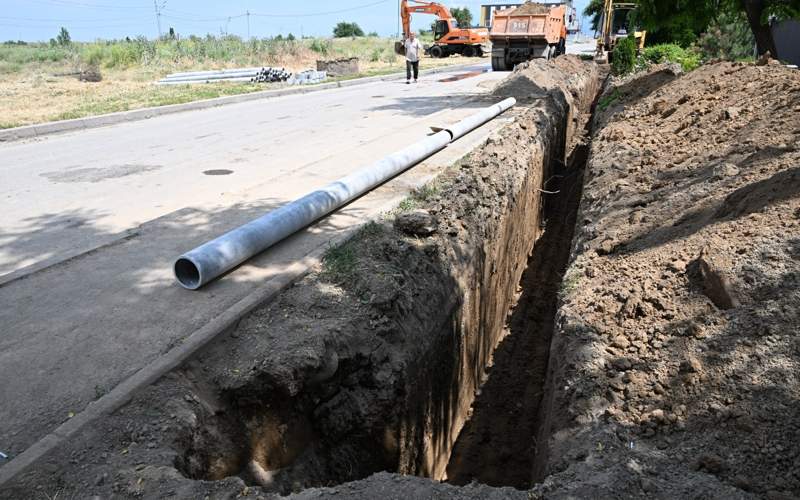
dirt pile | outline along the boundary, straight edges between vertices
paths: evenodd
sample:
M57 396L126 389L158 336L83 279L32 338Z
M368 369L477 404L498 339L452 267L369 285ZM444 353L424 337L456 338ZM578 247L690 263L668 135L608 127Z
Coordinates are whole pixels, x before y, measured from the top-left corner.
M513 10L515 11L511 14L519 16L536 15L549 13L551 7L535 2L527 2L522 5Z
M535 491L548 497L769 498L798 498L800 486L800 202L800 74L775 63L764 66L717 63L679 77L667 68L635 78L609 89L601 99L571 265L565 277L551 364L547 413L550 423L539 438L549 442L549 456L539 464L539 476L548 478Z

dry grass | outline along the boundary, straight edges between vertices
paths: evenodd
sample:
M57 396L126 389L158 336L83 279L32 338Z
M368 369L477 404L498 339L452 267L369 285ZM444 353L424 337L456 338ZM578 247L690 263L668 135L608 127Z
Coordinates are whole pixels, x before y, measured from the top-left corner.
M149 107L187 102L221 96L252 92L276 87L281 84L259 84L225 83L170 86L157 86L152 83L170 72L260 65L285 67L293 72L313 67L318 59L356 56L360 58L363 76L404 71L404 61L392 52L393 40L376 38L339 40L304 40L291 44L291 50L282 51L273 49L257 51L229 51L216 59L212 57L175 56L132 62L111 57L109 48L115 45L90 44L73 50L70 56L58 61L40 60L24 61L0 60L0 128L5 128ZM86 68L90 59L101 71L104 80L96 83L81 82L74 76L56 76ZM423 69L463 63L470 60L456 56L446 59L424 59L421 65Z

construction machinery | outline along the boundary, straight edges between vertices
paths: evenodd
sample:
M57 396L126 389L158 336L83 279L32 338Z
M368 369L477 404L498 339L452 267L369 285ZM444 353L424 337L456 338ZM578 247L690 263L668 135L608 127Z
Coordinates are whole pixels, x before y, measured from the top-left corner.
M599 24L600 33L597 39L597 47L595 57L595 62L604 63L610 62L611 56L618 39L634 35L638 51L644 47L646 32L637 30L635 26L635 15L637 7L637 3L624 3L611 0L605 0Z
M411 13L423 13L436 15L437 19L434 26L434 43L425 48L425 53L432 57L443 58L457 53L467 57L483 56L484 46L488 38L488 30L484 28L460 28L457 21L451 14L448 8L440 3L415 0L403 0L399 3L403 29L403 40L407 39L411 30ZM403 42L396 42L395 49L400 56L404 54Z
M550 6L529 2L518 7L495 11L490 36L492 46L491 57L493 70L498 71L512 70L515 64L535 58L551 58L566 52L566 5Z

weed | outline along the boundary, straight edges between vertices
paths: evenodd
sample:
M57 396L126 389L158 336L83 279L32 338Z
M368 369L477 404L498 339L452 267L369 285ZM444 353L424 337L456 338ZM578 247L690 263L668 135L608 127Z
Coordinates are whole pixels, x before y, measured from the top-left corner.
M322 260L322 276L332 281L339 281L352 273L355 268L356 262L356 257L352 243L349 241L341 245L328 248L325 253Z
M397 207L396 212L404 212L411 211L417 208L417 202L411 197L407 197L400 202Z
M573 266L567 272L564 277L558 294L560 299L562 300L578 287L582 275L582 271Z
M622 95L616 87L611 93L600 98L598 104L598 108L600 111L604 111L612 104L621 98Z

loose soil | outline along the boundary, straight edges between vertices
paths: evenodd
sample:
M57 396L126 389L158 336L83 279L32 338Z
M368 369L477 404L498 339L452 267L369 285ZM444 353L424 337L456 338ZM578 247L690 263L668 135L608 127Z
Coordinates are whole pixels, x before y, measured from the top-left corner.
M537 475L546 479L535 491L547 498L579 497L736 498L797 498L800 494L800 246L800 74L774 62L764 66L724 63L712 64L680 77L673 68L663 68L615 83L600 100L606 107L597 118L572 260L564 281L563 302L558 314L545 413L549 421L538 438L548 440L548 455L537 462Z

